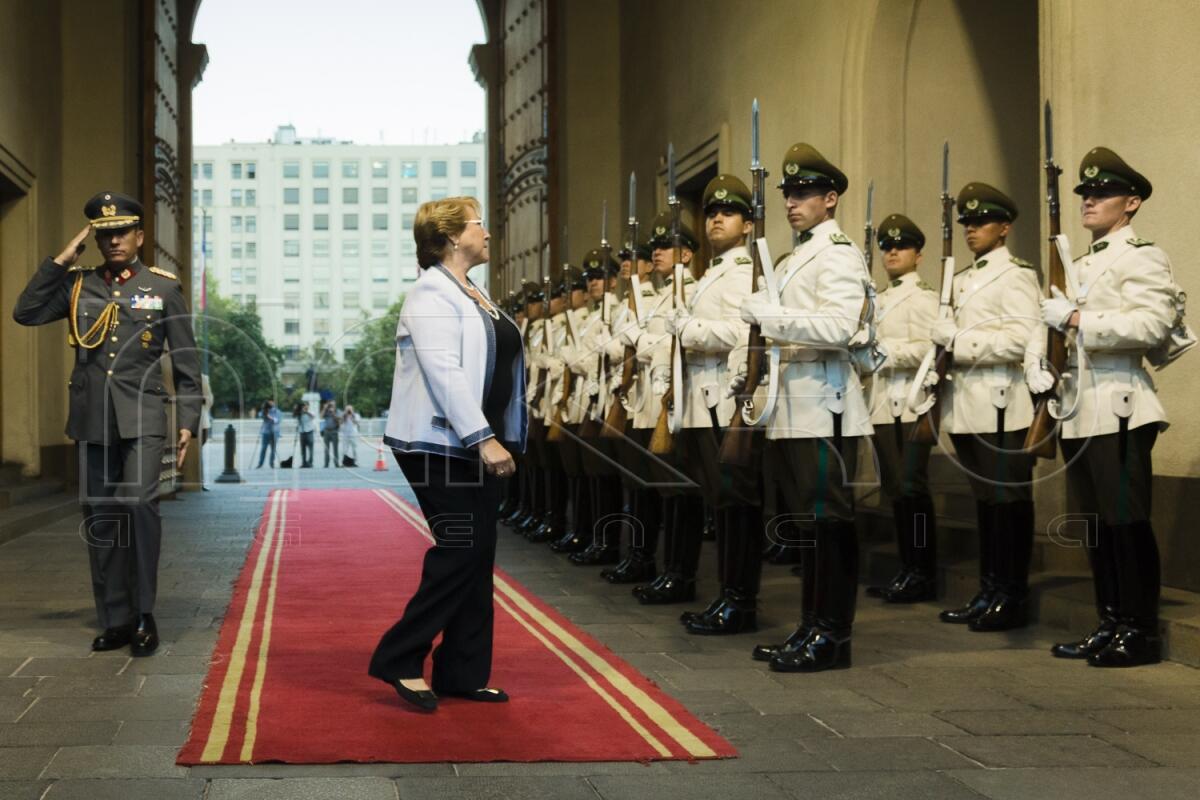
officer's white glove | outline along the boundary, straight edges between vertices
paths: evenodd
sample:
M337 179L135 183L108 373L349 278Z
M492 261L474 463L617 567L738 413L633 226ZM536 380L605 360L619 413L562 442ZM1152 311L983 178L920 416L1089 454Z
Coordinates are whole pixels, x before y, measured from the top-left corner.
M929 389L935 386L939 381L939 377L936 369L932 366L926 371L922 386L926 389Z
M769 301L765 291L759 291L746 298L741 305L740 312L742 320L750 324L759 324L762 319L777 315L773 310L777 307Z
M949 350L953 350L953 341L959 330L954 320L949 318L936 320L930 330L930 338L933 344L944 347Z
M599 394L600 388L599 381L592 378L589 378L586 383L585 388L585 392L587 396L595 396Z
M560 358L556 356L546 356L544 365L547 370L556 378L560 377L563 373L565 368L565 362Z
M616 393L619 389L621 385L621 376L618 374L609 378L608 389L610 393Z
M667 333L674 336L680 334L685 326L691 320L692 315L688 309L684 308L678 308L673 315L667 317L666 322L666 327Z
M660 367L655 367L651 372L651 391L656 396L661 396L665 394L669 387L670 383L670 368L665 365Z
M1025 370L1025 379L1031 393L1037 395L1045 393L1054 388L1056 380L1052 372L1047 369L1044 360L1039 359L1026 365Z
M1078 310L1076 304L1065 296L1057 287L1051 287L1052 296L1041 301L1041 307L1044 324L1060 331L1065 331L1068 322L1073 314Z

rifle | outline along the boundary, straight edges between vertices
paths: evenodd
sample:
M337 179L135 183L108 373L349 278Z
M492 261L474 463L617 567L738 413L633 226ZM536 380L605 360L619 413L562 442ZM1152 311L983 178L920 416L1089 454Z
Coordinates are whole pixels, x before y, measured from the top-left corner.
M605 414L608 360L605 347L599 347L597 357L598 391L590 396L588 408L583 422L580 428L580 436L584 438L595 438L600 432ZM602 203L602 223L601 238L602 268L607 272L612 249L607 237L607 200ZM600 300L600 323L602 332L608 329L607 298L607 273L604 278L605 288Z
M913 408L920 416L909 440L917 444L936 444L940 425L942 389L945 385L946 376L952 362L952 352L939 345L930 351L914 379L909 396L909 406L913 406L912 400L922 388L925 375L931 367L930 358L938 379L918 408ZM939 317L944 319L953 314L952 304L953 278L955 270L952 249L954 200L949 193L949 145L947 140L943 146L942 192L942 274L940 288Z
M747 371L745 385L736 398L737 403L733 417L723 436L719 453L719 463L745 468L751 464L754 428L744 419L744 414L754 415L754 397L763 375L763 360L766 344L758 323L750 326L747 347ZM756 97L752 105L751 148L751 167L753 203L753 237L755 241L765 236L765 180L767 173L760 160L759 139L759 105ZM751 292L756 291L763 277L764 265L758 247L751 247L752 275Z
M672 452L674 445L674 434L679 428L678 415L683 413L681 395L683 377L681 366L683 351L677 333L671 339L670 369L668 387L663 397L659 416L649 445L650 453L662 455ZM681 203L676 194L675 169L675 158L672 144L668 145L668 205L671 210L674 266L672 292L672 314L677 310L682 298L683 274L681 220Z
M868 184L866 206L866 218L864 228L865 261L868 277L872 275L873 257L875 246L874 238L875 234L872 217L874 183L872 179Z
M1061 168L1053 161L1052 110L1048 99L1044 106L1044 117L1046 157L1044 163L1047 183L1048 223L1050 241L1047 280L1047 297L1051 296L1051 290L1055 287L1065 293L1067 288L1066 268L1055 241L1061 232L1058 184ZM1053 389L1034 398L1035 406L1034 416L1024 443L1024 451L1039 458L1054 459L1057 451L1055 436L1057 425L1053 410L1058 401L1057 392ZM1046 358L1049 370L1057 377L1063 374L1067 362L1066 336L1055 328L1048 328Z
M562 383L562 396L558 404L552 411L552 417L547 437L547 441L560 441L564 432L563 417L567 414L574 380L574 376L564 364ZM569 343L573 347L577 344L571 322L571 305L570 300L571 290L569 283L569 261L564 260L560 276L564 289L565 306L564 311L564 325ZM564 226L563 235L563 255L567 259L567 232Z
M615 392L614 401L605 418L600 438L619 438L623 436L627 422L628 412L625 403L635 375L636 353L634 346L627 345L624 350L621 381ZM631 172L629 178L629 215L626 225L627 236L626 247L631 259L631 276L625 287L629 311L636 323L637 309L633 277L636 273L637 267L636 247L638 223L636 217L636 174Z

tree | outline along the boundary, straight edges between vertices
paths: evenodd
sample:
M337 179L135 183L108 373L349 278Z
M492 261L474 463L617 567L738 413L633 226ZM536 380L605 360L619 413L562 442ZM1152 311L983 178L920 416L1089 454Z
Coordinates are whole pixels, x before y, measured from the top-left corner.
M400 311L405 299L402 295L383 315L369 320L364 312L362 324L359 328L360 338L352 354L340 368L340 382L337 394L339 404L352 404L363 415L376 416L390 406L396 351L395 337Z
M207 349L210 381L214 398L213 407L216 414L223 416L243 416L255 410L267 399L278 399L281 389L278 383L279 369L283 362L283 350L268 343L263 335L261 318L253 301L247 304L239 303L219 294L215 281L210 275L207 288L207 309L203 319L198 318L200 338L199 347Z

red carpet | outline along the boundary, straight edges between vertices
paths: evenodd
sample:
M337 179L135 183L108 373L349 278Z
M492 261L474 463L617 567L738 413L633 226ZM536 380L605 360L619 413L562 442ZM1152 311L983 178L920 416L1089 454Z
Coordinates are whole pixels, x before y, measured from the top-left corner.
M181 765L263 763L565 761L638 761L732 757L737 751L642 675L497 569L495 651L491 684L506 689L513 699L507 704L487 705L447 697L433 716L409 711L390 688L365 674L369 658L380 635L397 620L419 579L422 555L431 542L421 514L392 492L382 490L274 491L235 589L188 740L176 760Z

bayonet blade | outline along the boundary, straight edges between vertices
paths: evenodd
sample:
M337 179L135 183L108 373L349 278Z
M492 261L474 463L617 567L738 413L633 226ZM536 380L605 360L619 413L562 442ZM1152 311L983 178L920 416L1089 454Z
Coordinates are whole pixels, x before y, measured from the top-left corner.
M942 191L943 195L949 195L949 144L947 139L943 146L942 184Z
M601 242L601 247L607 247L608 243L607 236L608 212L607 211L607 200L605 199L602 203L602 219Z
M674 204L676 201L676 193L675 157L672 143L668 143L668 204Z
M629 194L628 201L629 219L631 223L636 219L636 173L631 171L629 178L629 185L628 190Z
M874 183L872 179L868 184L866 204L866 224L868 228L872 227L872 217L873 201Z
M1052 111L1050 102L1047 98L1044 105L1044 123L1045 135L1046 157L1047 161L1053 162L1053 142Z
M760 154L760 138L759 115L759 106L758 99L754 98L752 105L752 117L751 136L752 156L751 171L761 169Z

